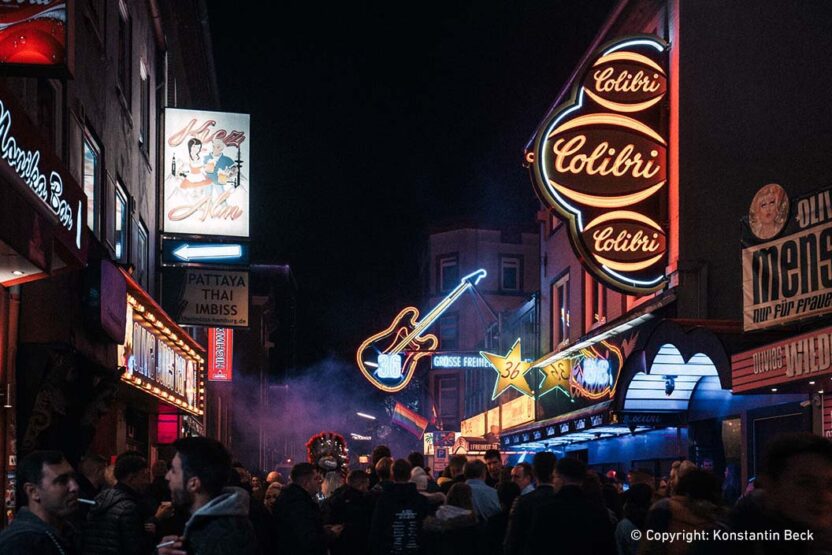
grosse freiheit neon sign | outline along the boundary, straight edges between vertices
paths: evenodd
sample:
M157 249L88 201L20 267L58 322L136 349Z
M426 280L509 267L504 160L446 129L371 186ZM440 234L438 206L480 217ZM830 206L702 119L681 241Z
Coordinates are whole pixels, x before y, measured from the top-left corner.
M566 219L573 246L587 269L598 279L613 289L630 294L646 294L662 288L666 282L668 218L667 70L667 44L656 36L640 36L620 39L604 46L589 60L589 69L573 89L570 99L555 110L541 125L535 138L533 152L527 154L536 190L543 201Z
M419 310L414 307L406 307L395 317L389 327L365 340L358 349L356 356L357 365L365 378L377 388L389 393L395 393L405 388L411 380L420 359L435 352L439 344L438 338L434 335L426 333L427 329L466 291L488 275L484 269L480 269L460 279L460 284L456 287L421 320Z

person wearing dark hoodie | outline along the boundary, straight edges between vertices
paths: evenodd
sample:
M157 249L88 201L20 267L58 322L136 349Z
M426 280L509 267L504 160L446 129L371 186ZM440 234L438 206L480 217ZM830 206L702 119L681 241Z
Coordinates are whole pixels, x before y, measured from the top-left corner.
M273 515L277 539L276 553L296 555L326 555L327 539L319 506L315 498L321 487L322 478L317 466L310 463L298 463L292 469L290 475L291 483L283 489L274 506Z
M153 551L153 536L145 531L142 498L150 483L148 464L145 458L136 453L126 453L119 457L115 463L114 474L117 481L115 487L103 491L95 497L95 504L89 511L84 532L84 553L91 555L136 555L147 554Z
M369 547L367 541L372 513L372 503L368 493L369 481L368 474L360 470L354 470L348 475L346 484L335 490L336 491L322 503L323 522L327 525L342 525L344 530L332 544L330 551L331 555L362 555L368 552Z
M77 509L79 487L74 478L74 470L60 451L34 451L22 458L17 467L17 478L21 486L24 505L20 508L10 526L0 533L0 553L7 555L73 555L80 552L76 547L72 526L68 520Z
M178 440L174 445L176 452L167 476L173 502L178 510L185 510L190 515L181 536L165 536L157 551L158 555L217 555L233 553L239 555L256 555L260 554L254 529L248 517L250 499L246 491L240 488L226 488L232 470L230 454L218 441L203 437L189 437Z
M416 555L424 552L422 541L422 524L429 511L429 504L426 498L417 491L416 484L410 481L412 467L409 462L403 459L398 459L392 465L393 483L381 495L376 504L373 515L369 538L371 553L378 555Z

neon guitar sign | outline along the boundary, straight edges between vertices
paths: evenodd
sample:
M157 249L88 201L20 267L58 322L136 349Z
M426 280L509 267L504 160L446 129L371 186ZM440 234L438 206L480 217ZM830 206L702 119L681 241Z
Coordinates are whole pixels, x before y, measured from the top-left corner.
M411 380L420 359L431 354L437 349L440 340L434 335L425 333L428 328L461 296L471 287L475 285L488 274L483 268L464 276L458 285L421 320L419 310L414 307L406 307L395 317L389 327L365 340L358 349L356 357L357 365L366 379L377 388L389 393L395 393L405 388Z

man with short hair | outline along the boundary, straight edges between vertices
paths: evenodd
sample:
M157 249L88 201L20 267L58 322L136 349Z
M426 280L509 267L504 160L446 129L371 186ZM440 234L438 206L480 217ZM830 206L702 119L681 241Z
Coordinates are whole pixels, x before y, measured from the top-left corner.
M92 555L106 554L110 555L150 553L153 547L153 537L145 532L141 503L141 497L146 491L150 483L147 460L137 453L129 453L118 458L115 464L114 475L117 481L115 487L103 491L95 499L95 506L88 512L88 521L84 533L84 553Z
M248 517L250 499L248 493L241 488L227 487L232 470L230 453L218 441L203 437L187 437L174 442L176 452L167 475L173 503L178 510L187 511L190 515L181 537L167 535L161 543L173 542L171 546L159 548L158 555L179 555L186 552L191 555L216 555L230 553L252 555L259 553L254 529Z
M74 532L66 520L77 510L79 486L74 477L74 470L60 451L34 451L20 460L17 469L17 478L22 490L25 504L18 512L11 525L0 534L0 553L7 555L26 555L36 553L40 555L67 555L77 553L72 536Z
M431 476L426 472L424 456L421 452L416 451L409 453L407 461L412 465L411 477L411 481L417 484L417 490L430 494L440 492L439 488ZM444 501L444 497L441 499Z
M498 496L495 488L488 486L486 482L487 469L485 463L477 459L466 462L463 472L466 484L470 486L472 493L472 499L474 512L481 523L485 522L492 516L498 514L501 510Z
M369 477L366 473L360 470L354 470L348 475L346 484L338 489L328 498L324 502L322 508L324 525L342 525L343 529L338 537L332 544L330 551L332 555L366 554L369 549L368 540L372 514L372 505L368 495Z
M525 495L534 491L535 487L533 483L532 466L526 462L521 462L512 468L511 473L511 480L519 486L521 490L521 495Z
M310 463L298 463L292 469L290 475L290 484L283 488L275 503L273 511L277 540L276 553L318 555L325 555L327 548L323 522L315 497L321 489L322 478L317 467Z
M463 473L464 466L467 461L467 456L460 454L456 454L451 456L448 463L448 468L450 475L450 480L446 481L440 485L441 492L447 495L451 487L456 483L464 482L465 480Z
M504 543L504 555L520 555L526 552L525 547L528 540L531 521L538 507L555 495L554 482L554 472L557 461L556 456L552 452L544 451L535 454L532 463L533 471L537 481L537 486L534 491L526 495L518 497L515 501L510 513L508 526Z
M501 472L503 467L501 454L498 449L489 449L485 451L484 457L487 470L487 475L485 481L488 486L495 488L500 480Z
M409 482L412 468L409 462L403 459L398 459L393 463L392 470L394 483L383 492L379 498L373 514L369 538L371 553L382 555L414 555L422 553L422 524L429 511L428 499L419 494L414 483Z
M392 458L392 454L390 448L385 445L379 445L374 447L371 454L370 479L370 489L374 488L376 484L380 481L376 473L376 466L381 459L386 458Z
M543 553L551 549L550 535L553 523L569 533L558 535L558 551L565 553L590 553L594 555L616 555L616 548L614 537L614 530L607 510L601 501L592 499L583 491L583 484L587 477L587 468L583 462L573 457L564 457L556 463L555 482L560 485L558 492L539 505L533 516L525 549L525 553Z
M372 485L370 491L374 496L378 496L388 487L392 484L392 466L394 462L391 457L382 457L376 464L374 468L376 479L375 485ZM371 485L373 476L374 475L369 475Z

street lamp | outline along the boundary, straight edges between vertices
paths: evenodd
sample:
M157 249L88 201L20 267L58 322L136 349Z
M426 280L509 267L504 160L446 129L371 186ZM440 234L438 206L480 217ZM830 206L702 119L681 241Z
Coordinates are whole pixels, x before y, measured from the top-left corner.
M363 418L370 420L376 420L376 417L362 412L356 412L356 415Z

